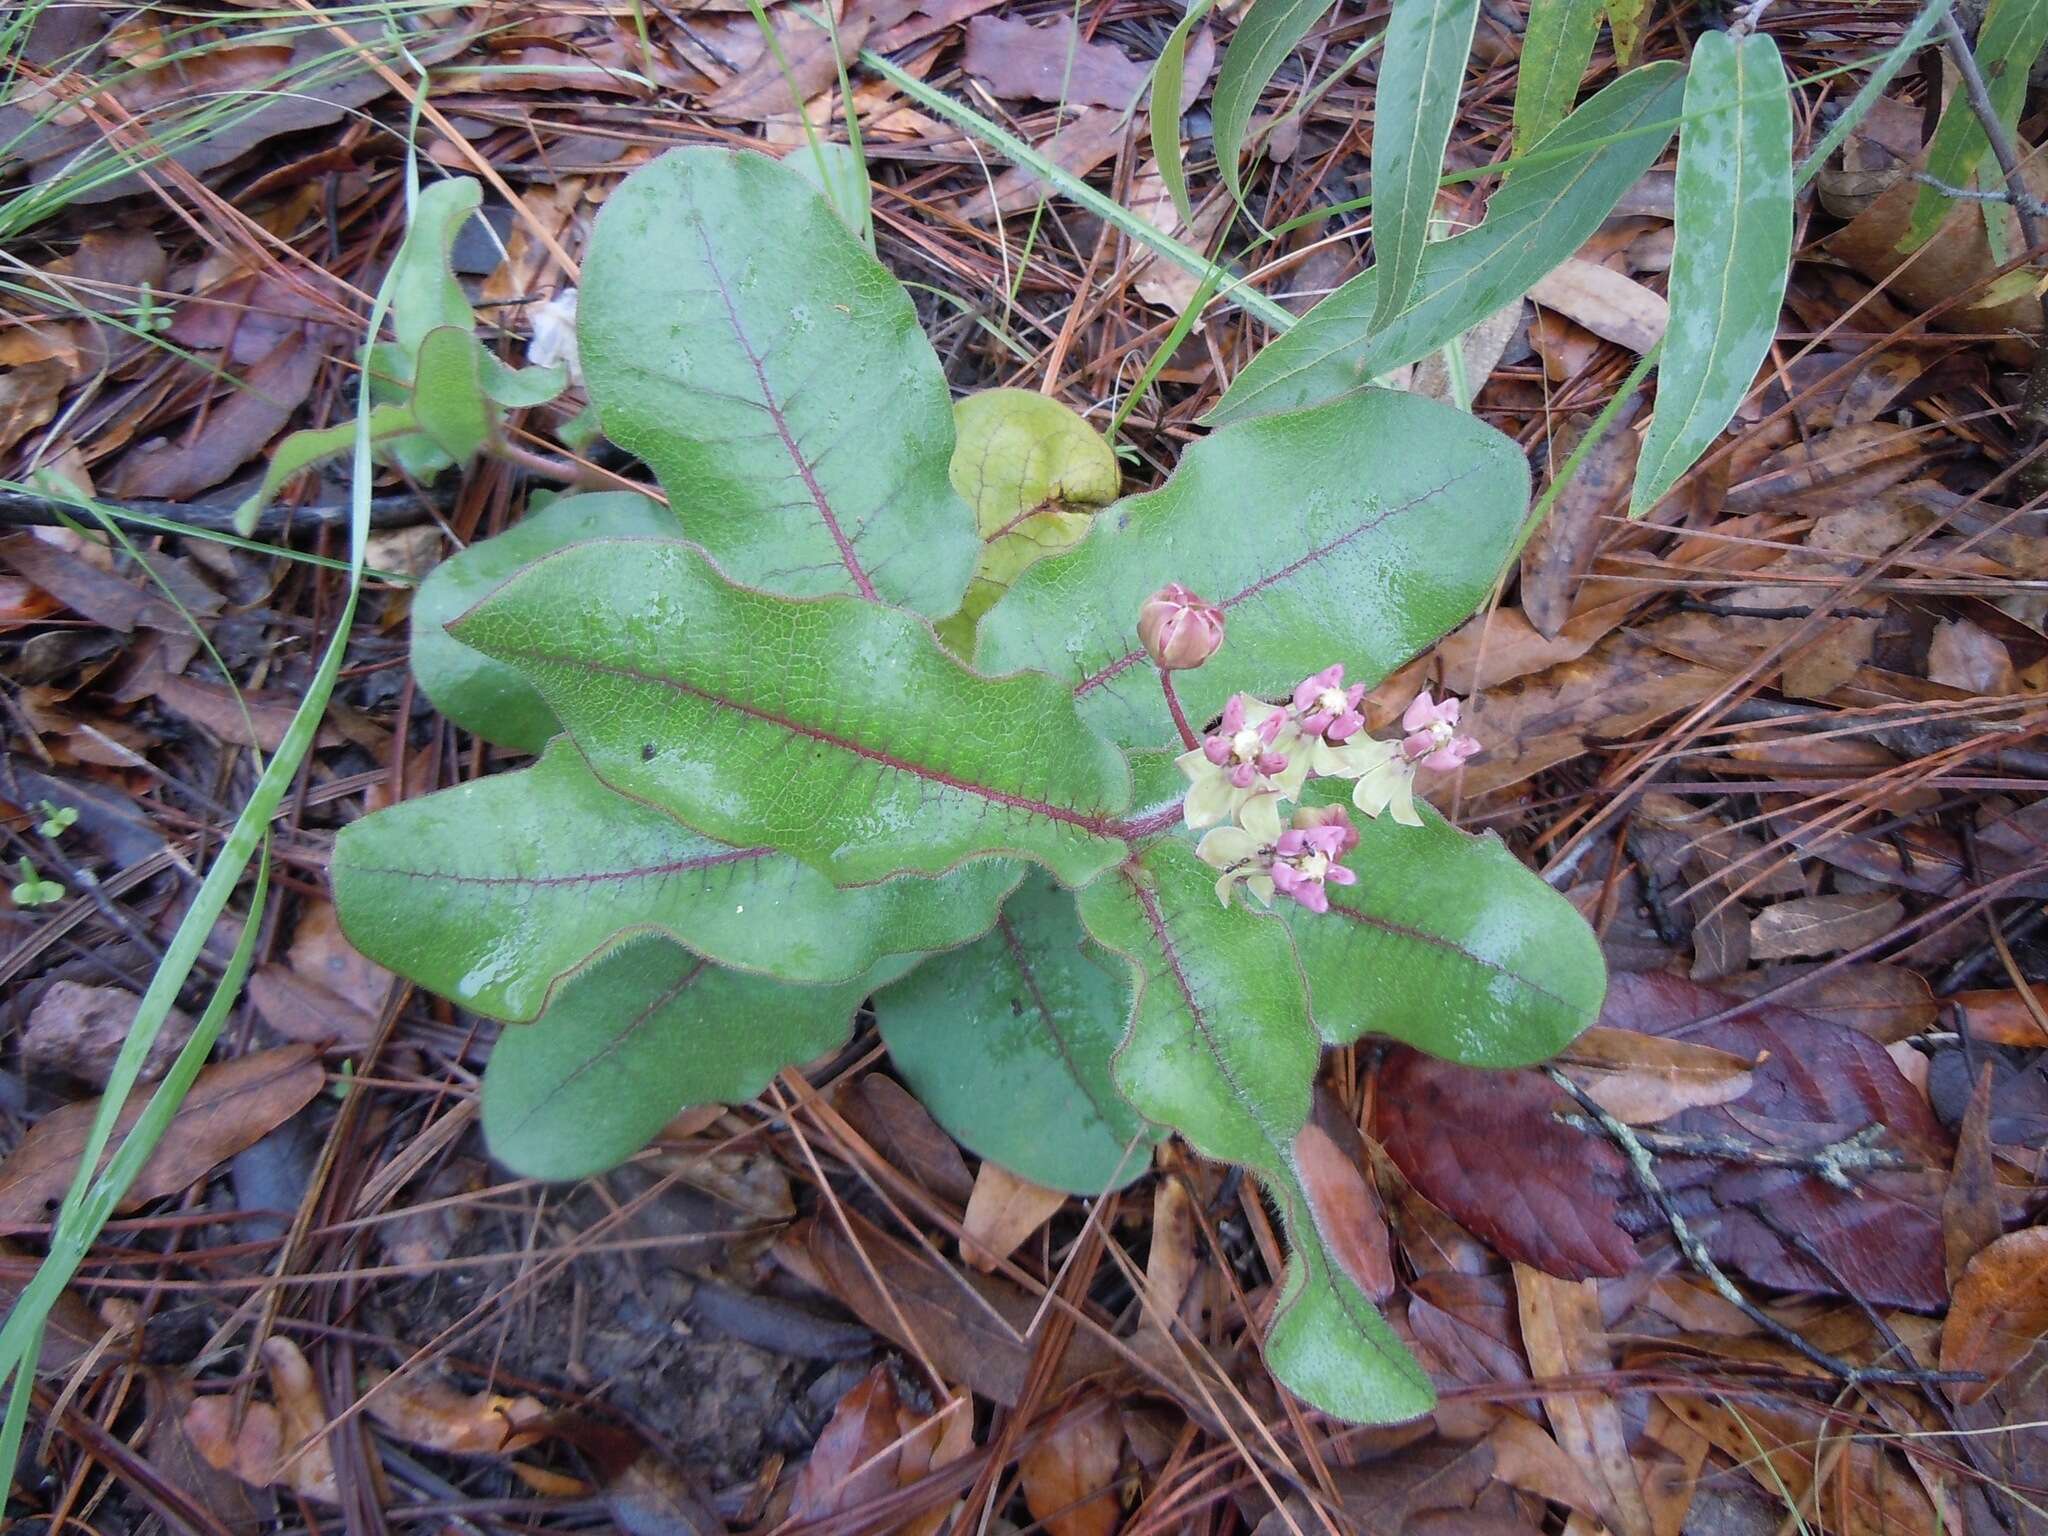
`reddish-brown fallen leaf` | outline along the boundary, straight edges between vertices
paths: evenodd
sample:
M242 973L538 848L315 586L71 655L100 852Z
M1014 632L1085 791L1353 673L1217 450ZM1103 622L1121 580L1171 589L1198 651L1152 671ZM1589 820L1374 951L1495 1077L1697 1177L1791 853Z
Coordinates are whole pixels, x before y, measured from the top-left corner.
M1558 1444L1587 1476L1590 1492L1608 1529L1618 1536L1655 1536L1638 1473L1630 1455L1626 1426L1614 1397L1592 1389L1555 1393L1542 1399ZM1517 1264L1515 1276L1523 1338L1533 1378L1596 1377L1613 1368L1596 1287L1591 1281L1566 1281Z
M760 121L772 115L789 114L836 81L841 59L851 60L863 45L876 17L872 5L850 6L832 30L802 13L783 11L776 26L778 48L763 51L760 57L703 100L703 110L711 116L738 121ZM835 53L833 45L835 31L840 49Z
M979 14L968 22L962 67L986 83L993 94L1000 97L1124 110L1133 104L1151 80L1153 64L1129 57L1111 43L1083 41L1073 20L1062 15L1037 26L1020 18ZM1206 77L1214 52L1212 41L1205 50L1199 36L1184 57L1182 101L1192 101Z
M1020 1479L1030 1513L1056 1536L1111 1536L1116 1529L1120 1507L1114 1488L1123 1442L1122 1421L1108 1401L1099 1400L1064 1415L1028 1448L1019 1461Z
M991 1272L1065 1203L1065 1195L1016 1176L986 1159L978 1172L964 1215L960 1248L962 1259L983 1272Z
M869 1073L834 1092L833 1107L877 1153L932 1194L958 1206L964 1206L973 1191L973 1179L957 1146L917 1100L896 1081L880 1073Z
M2048 1227L2035 1227L2004 1235L1977 1254L1964 1269L1942 1332L1940 1358L1942 1371L1979 1371L1986 1381L1957 1385L1952 1390L1957 1402L1972 1403L1982 1397L2048 1333Z
M1520 1344L1514 1290L1506 1277L1498 1274L1470 1275L1441 1271L1419 1276L1411 1288L1407 1320L1418 1338L1435 1352L1444 1370L1461 1383L1472 1386L1525 1381L1528 1375Z
M1858 948L1895 930L1904 917L1904 906L1898 897L1882 890L1795 898L1766 907L1750 924L1750 947L1753 958L1767 960L1822 956Z
M264 358L249 369L241 384L214 402L203 429L186 442L159 438L142 442L124 456L107 483L111 495L172 500L184 500L229 478L245 463L260 454L283 429L309 393L327 353L301 329L286 334Z
M794 1523L820 1519L873 1502L896 1489L900 1448L898 1417L901 1404L888 1363L879 1363L841 1399L796 1478L788 1516Z
M196 1398L185 1411L184 1428L194 1448L214 1467L231 1472L257 1488L281 1484L300 1496L328 1503L339 1503L338 1484L328 1442L322 1433L328 1421L318 1387L302 1354L289 1340L274 1337L264 1343L262 1352L276 1403L251 1402L236 1428L234 1395L220 1394Z
M366 1048L375 1037L395 976L357 953L342 934L332 902L314 900L304 908L284 965L264 965L250 980L250 996L268 1024L288 1038L355 1049Z
M1294 1159L1316 1229L1335 1259L1359 1289L1374 1300L1387 1300L1395 1288L1388 1228L1377 1199L1364 1176L1361 1155L1349 1149L1358 1147L1359 1136L1324 1093L1318 1092L1318 1114L1310 1119L1294 1139Z
M1076 176L1083 176L1115 154L1127 130L1125 113L1111 108L1087 108L1059 129L1049 140L1037 146L1048 159ZM998 210L1007 214L1032 206L1039 198L1051 195L1053 189L1028 170L1014 166L996 175L993 191L981 190L961 202L960 217L970 220L983 220Z
M2018 989L1986 989L1957 993L1950 1001L1966 1012L1971 1033L1974 1038L1995 1044L2027 1048L2048 1047L2048 1034ZM2030 984L2029 988L2036 1006L2048 1014L2048 985Z
M1628 494L1642 441L1631 425L1644 406L1639 393L1630 400L1588 452L1576 475L1566 482L1550 512L1525 549L1521 559L1521 600L1529 623L1544 639L1555 640L1569 621L1580 586L1610 528L1606 518ZM1575 447L1591 417L1573 419ZM1570 453L1565 443L1556 444L1558 451Z
M140 997L126 989L61 980L52 984L32 1009L21 1043L23 1057L40 1071L65 1074L102 1088L139 1009ZM163 1076L192 1032L191 1018L173 1008L145 1058L140 1080L150 1083Z
M1197 1268L1195 1242L1196 1224L1193 1198L1183 1180L1169 1175L1156 1181L1153 1198L1150 1244L1148 1250L1144 1293L1146 1321L1169 1335Z
M124 1211L188 1187L225 1159L255 1143L309 1102L324 1083L324 1072L311 1049L296 1045L256 1053L204 1068L184 1102L120 1208ZM0 1228L43 1223L71 1184L99 1103L86 1100L57 1109L35 1124L0 1169ZM121 1112L109 1151L132 1126L147 1104L150 1088L139 1085Z
M1669 305L1663 296L1616 269L1572 256L1539 280L1528 296L1540 306L1558 311L1595 334L1640 354L1653 348L1662 338L1669 321Z
M1380 1141L1391 1158L1422 1195L1507 1257L1568 1278L1622 1275L1637 1262L1634 1243L1616 1221L1616 1195L1625 1185L1625 1162L1608 1142L1559 1123L1553 1111L1568 1100L1539 1072L1484 1072L1448 1064L1406 1048L1394 1048L1382 1069L1378 1101Z
M412 1375L393 1381L388 1371L369 1372L367 1412L388 1430L411 1444L450 1454L495 1455L515 1452L543 1438L537 1426L548 1414L545 1405L531 1396L510 1397L486 1391L468 1395L437 1379Z
M1971 1259L2001 1235L2002 1221L1990 1133L1993 1080L1993 1066L1987 1061L1981 1069L1958 1128L1957 1147L1942 1205L1945 1268L1952 1291Z
M2001 696L2018 691L2013 662L2005 644L1987 631L1963 618L1938 623L1929 646L1927 671L1928 679L1976 696Z

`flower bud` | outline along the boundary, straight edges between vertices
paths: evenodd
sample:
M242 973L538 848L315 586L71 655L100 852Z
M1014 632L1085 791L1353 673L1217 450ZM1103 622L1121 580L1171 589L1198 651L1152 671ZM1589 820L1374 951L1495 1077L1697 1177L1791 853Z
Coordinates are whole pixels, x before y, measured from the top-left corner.
M1181 670L1199 667L1215 654L1224 639L1224 617L1222 610L1176 582L1151 595L1141 606L1137 633L1146 652L1163 670Z

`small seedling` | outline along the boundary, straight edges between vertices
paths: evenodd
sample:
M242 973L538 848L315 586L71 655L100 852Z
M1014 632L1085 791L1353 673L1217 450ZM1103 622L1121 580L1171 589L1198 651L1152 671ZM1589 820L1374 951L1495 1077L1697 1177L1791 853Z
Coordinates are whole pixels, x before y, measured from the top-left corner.
M38 831L45 838L56 839L77 822L79 813L74 806L58 806L46 798L38 803L44 818L38 825Z
M56 903L65 899L67 892L62 884L42 877L28 857L21 857L18 862L18 870L22 878L11 890L12 901L18 908L32 908Z

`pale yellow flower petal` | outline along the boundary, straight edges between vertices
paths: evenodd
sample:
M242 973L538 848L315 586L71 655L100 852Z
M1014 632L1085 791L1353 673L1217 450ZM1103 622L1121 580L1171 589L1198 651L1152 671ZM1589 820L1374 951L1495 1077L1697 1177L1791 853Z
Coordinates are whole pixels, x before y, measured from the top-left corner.
M1239 807L1237 813L1238 824L1261 846L1275 842L1281 834L1282 826L1279 813L1280 795L1276 793L1262 793L1249 796Z
M1184 819L1189 827L1197 830L1224 822L1230 817L1236 793L1223 772L1210 765L1212 772L1195 780L1183 803Z
M1239 826L1220 825L1207 832L1196 847L1197 857L1214 867L1224 869L1255 856L1264 844Z

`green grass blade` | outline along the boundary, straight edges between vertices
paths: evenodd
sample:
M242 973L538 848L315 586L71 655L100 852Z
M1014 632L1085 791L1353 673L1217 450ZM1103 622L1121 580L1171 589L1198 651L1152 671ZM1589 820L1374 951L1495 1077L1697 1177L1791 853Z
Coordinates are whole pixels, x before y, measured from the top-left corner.
M1196 0L1169 35L1155 64L1150 99L1152 148L1162 181L1166 186L1183 227L1193 227L1194 217L1187 189L1180 134L1183 111L1182 86L1186 49L1193 29L1208 12L1214 0Z
M1408 306L1420 269L1449 138L1457 112L1465 65L1476 26L1479 0L1396 0L1389 23L1376 92L1373 168L1374 211L1373 242L1380 275L1372 326L1379 329Z
M1920 14L1892 48L1877 58L1872 72L1831 128L1813 147L1794 175L1795 188L1804 188L1818 173L1835 150L1857 128L1900 70L1925 44L1950 11L1953 0L1929 0Z

